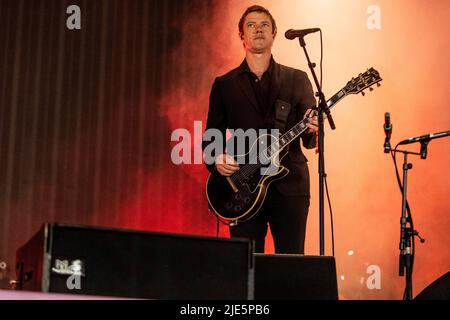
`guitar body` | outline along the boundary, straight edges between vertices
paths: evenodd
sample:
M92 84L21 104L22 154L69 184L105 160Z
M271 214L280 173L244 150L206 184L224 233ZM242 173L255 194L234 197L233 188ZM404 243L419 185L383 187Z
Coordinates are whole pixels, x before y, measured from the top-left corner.
M260 210L266 196L269 187L272 182L286 176L290 171L286 168L279 165L278 170L275 174L266 176L261 175L259 171L255 173L242 182L235 182L233 187L226 177L210 174L207 181L206 192L209 205L214 214L220 218L223 222L235 224L246 221L253 217Z

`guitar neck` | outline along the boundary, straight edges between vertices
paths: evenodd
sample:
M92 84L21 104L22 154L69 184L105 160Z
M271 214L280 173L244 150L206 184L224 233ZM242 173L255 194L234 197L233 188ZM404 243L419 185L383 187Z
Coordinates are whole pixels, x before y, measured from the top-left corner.
M372 91L372 86L376 84L380 86L379 82L383 80L376 69L370 68L365 72L360 74L349 81L346 86L341 89L326 102L327 107L331 108L338 102L346 96L350 94L356 94L361 93L364 95L364 90L368 88ZM278 154L298 137L308 128L306 124L310 123L312 118L307 117L295 125L275 141L268 146L260 155L264 163L269 160L271 163ZM253 172L262 166L258 162L255 164L249 164L245 165L245 169L246 173ZM238 170L235 174L239 175L241 170Z

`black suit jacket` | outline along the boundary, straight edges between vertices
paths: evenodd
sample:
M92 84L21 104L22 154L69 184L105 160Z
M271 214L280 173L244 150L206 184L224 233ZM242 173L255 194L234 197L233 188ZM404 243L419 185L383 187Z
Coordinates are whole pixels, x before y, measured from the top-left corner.
M271 77L271 83L269 97L269 111L265 114L260 110L246 70L247 65L245 59L239 67L220 77L215 78L210 95L210 102L206 130L213 128L220 130L225 138L226 129L269 129L274 128L275 112L275 103L277 99L288 103L292 106L286 123L286 131L303 119L305 111L309 108L314 107L316 103L311 84L306 73L274 62ZM309 196L310 192L307 160L301 150L300 143L298 139L289 145L289 153L283 159L282 164L290 170L288 176L273 183L272 187L276 187L282 194L290 196L298 195ZM301 135L304 148L315 148L315 134L305 134ZM213 174L217 174L214 165L207 165L208 170ZM203 140L203 149L211 142Z

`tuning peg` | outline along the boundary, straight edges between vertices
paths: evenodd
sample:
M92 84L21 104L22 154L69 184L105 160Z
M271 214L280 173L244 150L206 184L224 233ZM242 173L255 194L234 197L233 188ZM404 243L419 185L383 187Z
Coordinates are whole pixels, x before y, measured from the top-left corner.
M377 87L380 87L382 85L379 83L377 83Z
M369 87L369 91L373 91L375 90L371 87Z
M362 96L365 96L365 92L363 91L361 92Z

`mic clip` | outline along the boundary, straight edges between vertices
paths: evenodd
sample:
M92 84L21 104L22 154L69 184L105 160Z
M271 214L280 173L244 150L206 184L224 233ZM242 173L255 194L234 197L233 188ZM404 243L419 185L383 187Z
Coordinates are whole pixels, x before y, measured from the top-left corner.
M421 144L420 153L421 159L426 159L427 157L427 148L428 144L430 141L428 138L427 140L423 140L419 143Z

